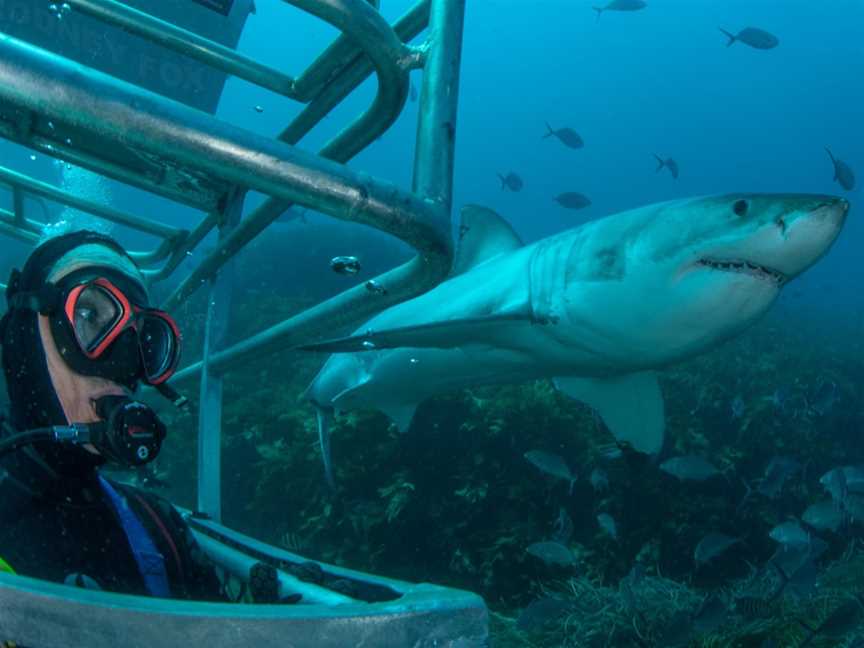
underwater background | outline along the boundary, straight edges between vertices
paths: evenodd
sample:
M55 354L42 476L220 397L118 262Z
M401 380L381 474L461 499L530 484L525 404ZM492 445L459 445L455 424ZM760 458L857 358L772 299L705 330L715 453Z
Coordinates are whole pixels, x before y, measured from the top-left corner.
M380 412L355 412L339 418L332 439L337 489L325 486L313 412L301 395L327 356L284 352L227 374L223 420L223 523L306 556L412 581L426 581L478 591L493 611L492 646L817 646L862 645L864 615L864 528L848 502L839 521L820 478L834 468L864 466L864 229L859 214L860 185L848 192L837 183L826 147L860 174L864 172L864 4L859 0L649 0L643 10L594 12L590 0L471 0L467 3L456 152L454 212L469 202L498 211L527 242L633 207L680 197L729 192L804 192L843 195L853 205L844 230L826 257L787 287L765 319L721 348L660 373L670 442L659 462L619 448L589 407L560 395L548 381L456 392L423 403L408 434L400 434ZM237 258L230 344L411 258L410 248L377 232L310 213L289 212ZM305 68L337 34L277 0L257 0L238 50L290 74ZM1 163L122 208L189 228L201 215L4 142ZM197 420L165 412L171 435L156 465L160 494L183 506L194 507ZM410 100L396 125L348 165L410 189L418 101ZM298 105L231 78L216 116L268 136L276 135L299 111ZM374 80L366 83L299 145L314 152L368 104L375 91ZM184 365L200 359L206 295L198 293L176 313L184 332ZM774 571L778 527L804 517L807 550ZM684 480L659 465L671 456L704 456L717 473ZM727 40L720 28L736 33L751 25L778 37L778 46L765 51ZM557 479L525 456L536 451L558 455L576 480ZM357 255L363 270L353 277L334 274L328 264L337 255ZM25 246L3 241L2 277L27 255ZM578 131L585 146L571 149L547 134L547 125ZM32 203L33 218L87 220L84 216ZM579 192L591 200L585 209L565 209L553 199L562 192ZM560 560L528 547L553 538L571 554ZM383 0L381 10L392 21L411 6L401 0ZM133 248L153 241L117 227L113 234ZM657 169L656 155L677 160L679 177ZM500 177L514 172L523 180L519 191L503 189ZM264 199L251 194L244 214ZM180 276L197 262L195 254L179 269ZM825 516L803 516L815 504Z

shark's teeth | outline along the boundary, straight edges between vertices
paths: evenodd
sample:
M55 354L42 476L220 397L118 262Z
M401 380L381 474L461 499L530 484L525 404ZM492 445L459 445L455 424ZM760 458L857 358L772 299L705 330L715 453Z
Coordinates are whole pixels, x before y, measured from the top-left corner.
M784 283L786 278L783 274L770 268L747 261L723 261L712 259L698 259L697 264L715 269L732 272L739 272L748 274L772 281L779 285Z

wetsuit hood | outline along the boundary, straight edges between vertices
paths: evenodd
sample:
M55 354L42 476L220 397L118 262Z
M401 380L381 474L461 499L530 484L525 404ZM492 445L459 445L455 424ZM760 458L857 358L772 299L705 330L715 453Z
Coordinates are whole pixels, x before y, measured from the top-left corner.
M9 400L8 423L17 431L69 423L52 382L39 329L39 313L30 308L17 308L13 306L15 295L19 293L36 293L50 288L49 279L85 268L103 268L115 273L122 273L144 290L140 274L129 255L110 237L91 231L78 231L51 239L36 248L20 271L12 271L6 295L9 308L0 321L0 344ZM46 474L65 479L92 473L94 468L105 462L102 457L79 447L66 447L45 442L34 445L31 451L17 452L4 463L13 476L30 482L44 478Z

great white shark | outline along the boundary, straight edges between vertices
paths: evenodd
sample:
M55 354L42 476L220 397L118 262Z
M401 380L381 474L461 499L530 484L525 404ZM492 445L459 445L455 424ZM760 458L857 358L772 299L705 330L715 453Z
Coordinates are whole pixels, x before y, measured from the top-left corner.
M305 393L318 411L319 432L328 481L333 481L329 457L329 425L334 413L363 408L380 409L403 431L409 427L418 404L433 395L460 388L550 378L562 392L593 407L616 438L647 454L660 452L664 437L664 406L655 371L711 349L745 330L770 309L784 285L821 259L838 236L850 205L843 199L825 195L789 194L737 194L683 199L633 209L524 245L509 224L488 208L464 207L456 256L450 277L427 293L382 311L348 337L300 347L332 353Z

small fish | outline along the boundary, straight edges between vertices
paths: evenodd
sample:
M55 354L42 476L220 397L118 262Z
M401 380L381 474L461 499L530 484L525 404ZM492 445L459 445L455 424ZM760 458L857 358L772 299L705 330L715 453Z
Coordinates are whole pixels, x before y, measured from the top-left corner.
M595 492L599 493L607 491L609 488L609 481L607 473L603 469L598 467L593 469L590 475L589 480L590 483Z
M415 85L413 83L410 83L409 92L409 98L411 102L416 102L418 97L418 92Z
M669 459L660 465L661 470L683 481L704 481L722 473L716 467L703 457L692 455L675 457Z
M351 256L338 256L331 259L330 264L331 269L338 274L347 275L352 275L356 274L360 271L361 267L360 263L357 257Z
M678 179L679 175L679 168L677 163L674 159L670 158L663 159L658 154L653 154L658 162L658 166L655 172L658 172L664 168L667 168L674 179Z
M797 521L792 520L776 525L769 533L769 537L784 546L795 546L799 547L809 545L811 541L810 535L807 531L803 529Z
M548 565L571 567L575 565L576 559L574 555L570 549L561 543L550 541L544 541L531 544L525 551L531 555L541 560Z
M846 476L844 468L835 468L827 472L821 477L819 481L831 497L836 508L842 507L848 496L849 491Z
M514 192L520 192L524 184L520 176L513 172L510 172L505 176L501 174L497 174L501 181L501 186L502 190L507 189Z
M607 513L599 513L596 518L599 526L604 531L613 539L617 541L618 537L617 525L613 517Z
M738 394L733 400L730 406L731 411L733 419L739 419L744 415L745 411L745 405L742 397Z
M844 190L851 191L855 188L855 176L850 166L845 162L839 159L835 158L830 149L826 146L826 150L834 166L834 175L833 180L839 183Z
M577 477L571 470L563 458L556 454L547 452L540 450L532 450L527 452L522 456L540 470L545 473L569 482L571 491Z
M558 515L553 525L553 530L551 539L557 542L564 544L568 543L572 537L574 530L574 525L572 519L564 508L561 507Z
M579 149L584 147L584 143L581 137L572 129L568 127L564 127L559 129L553 129L549 123L545 122L548 131L543 137L544 139L553 136L559 139L560 142L566 146L573 149Z
M732 546L740 542L739 538L733 537L722 533L712 532L704 536L697 545L694 551L694 559L697 567L707 563L723 553Z
M785 579L796 577L798 571L805 567L808 563L815 562L828 550L828 543L815 536L811 536L809 545L780 545L770 560L770 564L782 572Z
M766 50L775 48L779 43L779 39L772 34L759 28L749 27L743 29L737 34L733 34L721 28L720 31L728 37L727 48L737 41L739 41L751 47L758 49Z
M836 532L842 525L844 519L844 515L833 500L825 500L809 506L802 515L802 521L806 524L814 529L821 531L829 531Z
M374 280L368 280L364 285L367 290L371 293L381 295L387 295L388 291L378 282Z
M576 210L586 208L592 204L589 198L580 193L574 192L564 192L555 197L554 200L564 208Z
M602 7L593 7L591 8L597 12L597 20L599 21L601 14L605 11L620 11L624 12L629 11L635 11L643 9L647 7L647 3L642 0L613 0Z
M540 629L548 624L559 620L574 608L572 603L555 597L545 597L532 602L517 616L516 627L523 631L532 631Z
M801 469L800 463L793 458L789 457L778 456L771 459L765 470L764 476L757 488L757 492L769 498L773 499L779 497L787 480Z

